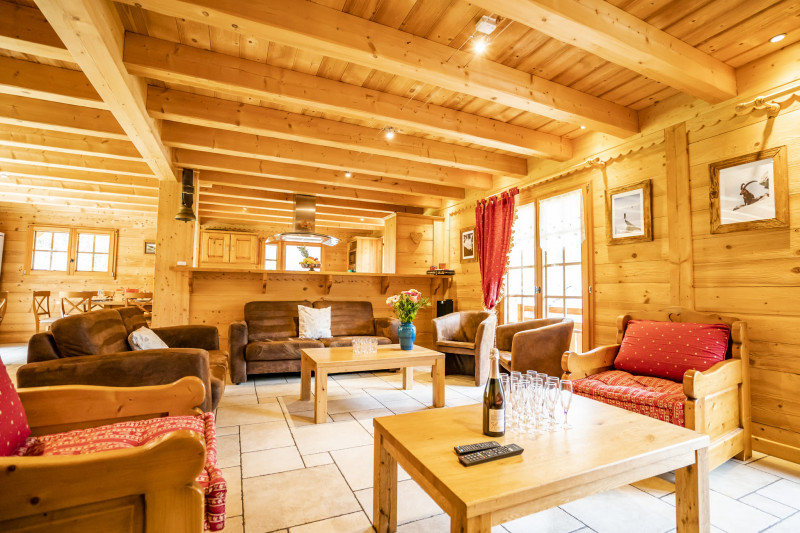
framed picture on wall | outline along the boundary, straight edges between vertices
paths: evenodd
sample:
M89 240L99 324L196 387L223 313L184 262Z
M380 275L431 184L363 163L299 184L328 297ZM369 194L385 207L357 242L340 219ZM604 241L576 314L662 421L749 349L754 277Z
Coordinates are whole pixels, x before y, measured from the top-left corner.
M155 242L145 241L144 246L144 253L147 254L155 254L156 252L156 244Z
M766 228L787 227L789 219L788 200L788 177L786 153L786 146L781 146L709 164L710 180L710 211L711 233L719 233Z
M622 244L646 241L652 241L651 183L649 179L629 185L607 190L606 195L606 221L608 244Z
M461 262L463 263L475 261L477 260L477 253L475 235L475 227L473 226L462 229L460 233L461 237Z

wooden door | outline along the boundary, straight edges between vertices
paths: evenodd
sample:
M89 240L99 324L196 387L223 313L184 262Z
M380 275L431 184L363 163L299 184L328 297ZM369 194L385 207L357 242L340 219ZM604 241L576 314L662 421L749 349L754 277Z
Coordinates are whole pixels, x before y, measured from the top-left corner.
M229 263L230 234L223 232L202 232L201 236L200 259L200 263Z
M258 256L258 236L249 234L234 234L230 234L230 246L229 263L237 265L256 265Z
M381 238L361 237L356 237L357 246L356 251L355 267L356 272L371 273L380 273L382 269L383 246Z

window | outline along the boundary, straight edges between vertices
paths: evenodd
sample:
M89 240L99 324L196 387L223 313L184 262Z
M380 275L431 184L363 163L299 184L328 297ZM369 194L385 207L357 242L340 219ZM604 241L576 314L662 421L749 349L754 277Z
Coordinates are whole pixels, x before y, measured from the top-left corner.
M322 245L309 245L289 243L285 243L284 248L284 269L292 271L301 271L305 270L300 264L304 257L301 248L305 248L309 256L317 259L318 263L322 264ZM316 270L321 270L323 266L321 266Z
M264 244L264 270L278 270L278 244Z
M117 234L116 230L68 227L29 226L29 234L28 273L40 275L77 275L89 277L108 276L115 276Z
M514 240L506 276L505 323L512 323L535 319L537 305L536 301L537 285L535 232L535 202L520 207L517 212L517 218L514 228Z

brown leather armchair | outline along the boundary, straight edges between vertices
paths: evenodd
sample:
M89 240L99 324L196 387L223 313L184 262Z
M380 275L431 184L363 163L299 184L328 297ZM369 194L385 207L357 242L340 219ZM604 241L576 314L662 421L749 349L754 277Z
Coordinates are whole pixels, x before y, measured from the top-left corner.
M433 335L434 349L447 354L445 361L445 373L474 374L476 386L484 384L489 376L489 353L494 345L496 324L496 314L486 311L461 311L438 317L433 319Z
M500 365L508 371L519 371L524 373L528 370L533 370L553 376L560 376L562 372L561 365L562 354L569 349L574 325L573 319L565 318L546 318L499 326L496 331L497 339L497 347L500 351Z

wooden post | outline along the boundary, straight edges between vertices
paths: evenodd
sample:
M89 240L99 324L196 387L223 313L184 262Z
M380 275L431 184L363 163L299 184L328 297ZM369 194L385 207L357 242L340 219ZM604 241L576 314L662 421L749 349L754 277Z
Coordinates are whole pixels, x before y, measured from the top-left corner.
M695 304L693 281L693 262L690 177L688 147L688 140L685 122L665 129L665 143L667 178L667 188L670 278L670 304L694 310Z

